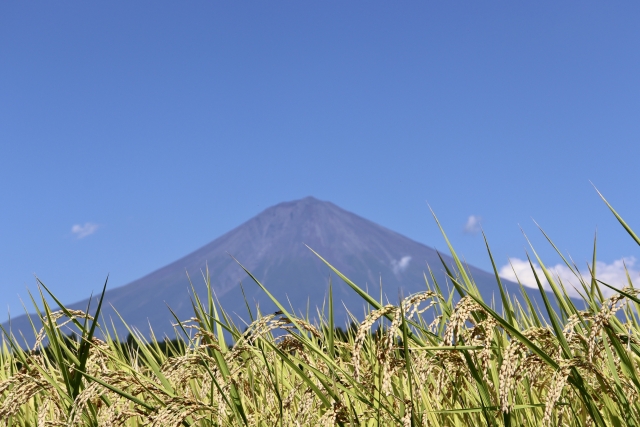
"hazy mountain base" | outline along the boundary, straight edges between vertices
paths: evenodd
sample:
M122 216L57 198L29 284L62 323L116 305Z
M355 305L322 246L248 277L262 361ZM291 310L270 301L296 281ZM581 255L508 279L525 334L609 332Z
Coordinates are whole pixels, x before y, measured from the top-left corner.
M332 283L334 299L334 319L336 326L346 328L354 321L362 321L370 308L369 304L359 298L345 282L315 257L294 263L290 263L278 269L278 276L269 275L270 266L259 266L253 274L257 277L268 277L261 281L288 310L312 322L320 320L318 315L326 310L329 283ZM118 337L126 337L133 329L149 339L152 329L158 337L174 338L176 318L186 320L193 316L192 296L195 291L201 300L207 296L207 279L215 284L215 276L206 270L188 279L186 275L181 287L173 286L192 298L175 298L169 301L161 300L157 294L151 293L141 305L137 295L127 299L119 299L117 307L111 307L107 291L102 312L102 324L111 325ZM275 312L278 308L248 275L241 285L231 289L218 298L220 304L235 323L248 325L259 310L263 315ZM431 272L426 268L422 275L415 278L412 286L386 286L386 280L397 283L397 276L388 274L371 284L365 278L352 280L383 304L396 304L406 296L427 290L426 281L432 279ZM21 342L25 348L33 346L37 333L26 316L22 316L2 326L22 338ZM478 287L484 300L498 312L502 313L502 303L495 276L491 278L491 283L487 285L487 273L481 272L481 278L485 280ZM536 310L544 314L544 304L537 290L523 288L503 279L502 284L511 296L522 296L522 289L526 292ZM439 271L433 268L433 276L447 295L453 290L453 284L445 275L441 267ZM71 310L87 311L88 300L66 306ZM355 264L367 262L371 265L377 260L367 260L351 257ZM94 313L99 300L97 296L92 299L90 312ZM130 315L124 319L126 326L121 318L121 312ZM453 303L459 299L459 295L453 294ZM104 339L103 335L98 331L97 337ZM576 301L578 307L583 307L583 303ZM557 309L556 303L552 300L552 306ZM129 314L138 312L138 317ZM154 308L147 314L148 307ZM492 287L495 291L487 292ZM454 264L448 267L454 269Z

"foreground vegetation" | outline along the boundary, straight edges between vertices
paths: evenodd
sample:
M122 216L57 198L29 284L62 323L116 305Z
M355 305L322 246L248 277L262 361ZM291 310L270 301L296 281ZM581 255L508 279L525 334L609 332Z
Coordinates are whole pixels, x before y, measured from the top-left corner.
M41 283L41 311L33 323L39 332L37 343L29 350L23 350L18 339L5 333L0 359L0 424L10 426L109 426L114 425L191 426L472 426L610 426L637 425L640 421L640 374L639 300L632 284L611 294L610 286L597 280L595 270L587 280L567 261L581 287L585 307L578 307L568 294L564 283L552 276L533 250L534 260L542 266L545 277L539 277L540 290L546 277L553 293L542 292L544 307L535 307L524 293L519 300L506 293L496 273L501 302L500 313L483 301L462 263L450 247L456 265L444 265L449 283L438 283L432 274L425 275L426 291L406 297L396 305L384 305L334 270L371 307L363 321L345 332L334 324L331 287L323 310L319 310L320 322L296 316L274 299L280 311L269 315L260 314L248 325L236 326L210 293L202 301L194 292L194 318L176 322L177 340L146 339L134 330L125 344L106 325L83 312L62 309L53 313L43 296L50 291ZM69 339L63 331L70 326L76 330L76 339ZM619 221L640 245L640 240L613 210ZM91 311L99 319L100 306ZM605 288L612 297L603 297Z

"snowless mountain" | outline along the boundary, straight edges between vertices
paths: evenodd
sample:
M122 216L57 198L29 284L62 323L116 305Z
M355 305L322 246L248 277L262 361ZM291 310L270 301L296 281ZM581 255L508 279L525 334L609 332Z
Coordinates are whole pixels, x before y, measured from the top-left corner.
M355 283L379 298L381 282L382 292L390 302L396 303L400 294L406 296L426 289L424 275L429 264L442 288L448 286L442 263L435 250L328 202L309 197L279 204L269 208L243 224L178 260L126 285L108 290L105 295L104 316L113 320L122 339L128 333L111 307L115 308L129 325L147 333L151 325L156 336L173 335L172 316L167 305L183 320L193 316L188 275L200 296L207 297L202 272L208 267L212 286L222 305L235 322L250 321L239 283L242 282L247 299L254 312L258 303L263 314L274 311L276 307L230 255L238 260L286 306L290 305L299 313L309 311L310 317L314 317L326 298L330 276L333 284L337 326L346 322L346 308L361 319L364 312L364 301L304 245L309 246ZM495 300L499 306L500 297L495 275L470 266L469 270L486 301ZM11 329L15 334L19 329L29 337L32 329L24 315L11 320ZM503 280L510 294L520 294L520 286ZM69 308L85 310L89 302L85 300L67 305ZM453 266L453 259L443 254L444 262Z

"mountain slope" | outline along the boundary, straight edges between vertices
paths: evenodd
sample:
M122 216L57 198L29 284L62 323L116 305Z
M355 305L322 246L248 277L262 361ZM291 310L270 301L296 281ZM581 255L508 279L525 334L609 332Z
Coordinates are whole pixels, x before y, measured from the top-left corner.
M111 306L115 307L127 322L145 332L151 324L156 335L172 334L170 307L182 320L192 316L188 272L198 293L206 296L202 271L208 267L212 286L225 309L236 319L249 320L239 284L241 280L250 305L260 304L262 312L274 311L274 307L230 255L234 257L258 278L281 302L290 303L298 311L306 311L309 304L311 318L316 314L316 307L323 304L331 271L304 244L312 248L353 281L375 295L380 295L379 283L383 284L383 293L394 303L400 294L405 295L426 289L423 274L430 265L439 282L445 284L441 262L435 250L338 207L334 204L309 197L300 200L282 203L267 209L255 217L194 252L127 285L108 290L105 297L105 316L113 318L120 334L126 334ZM363 301L345 284L333 274L334 294L339 325L345 320L347 308L360 317L363 312ZM486 300L499 299L495 276L471 266L471 274ZM31 330L24 315L12 320L12 330ZM88 299L68 306L75 309L86 309ZM506 281L510 293L520 293L517 285ZM445 262L452 264L452 258L443 255Z

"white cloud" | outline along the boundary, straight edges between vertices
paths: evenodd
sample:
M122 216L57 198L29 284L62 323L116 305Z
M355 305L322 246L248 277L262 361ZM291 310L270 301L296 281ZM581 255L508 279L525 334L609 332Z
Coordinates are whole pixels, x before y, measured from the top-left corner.
M393 273L397 275L400 273L404 272L408 266L412 258L411 256L403 256L399 261L397 260L393 260L391 261Z
M472 215L471 214L468 219L464 228L464 232L468 234L476 234L481 231L481 223L482 219L480 216Z
M82 239L96 232L100 226L97 224L89 222L82 224L74 224L71 228L71 232L76 235L77 239Z
M608 264L600 261L596 262L596 278L606 283L619 289L623 288L628 285L627 272L635 285L640 284L640 270L633 268L637 260L633 257L625 257ZM528 261L515 258L511 258L510 263L500 268L499 273L500 277L516 282L518 278L523 286L537 288L537 284L530 265ZM558 264L548 268L555 280L558 276L571 296L579 296L575 288L582 292L582 287L576 274L564 264ZM540 266L536 263L533 263L537 276L545 289L551 289ZM586 267L579 272L583 279L589 284L591 280L591 274ZM611 295L615 292L600 284L600 289L604 295ZM625 263L627 270L625 272Z

